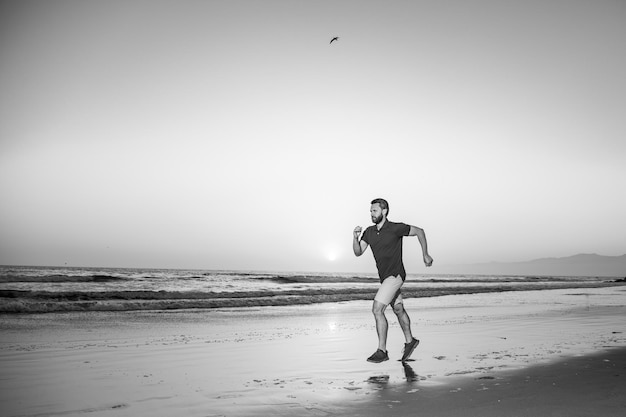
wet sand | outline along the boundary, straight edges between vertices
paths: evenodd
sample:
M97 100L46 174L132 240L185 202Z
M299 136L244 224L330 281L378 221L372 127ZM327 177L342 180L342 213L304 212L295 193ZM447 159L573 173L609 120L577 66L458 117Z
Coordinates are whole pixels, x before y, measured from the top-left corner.
M143 416L251 416L256 415L301 416L349 415L488 416L622 416L626 408L625 372L626 360L625 287L554 290L462 295L404 300L420 344L409 363L398 362L404 341L392 311L388 311L390 361L375 365L364 360L377 348L370 302L356 301L313 305L163 312L96 312L0 316L0 402L5 416Z

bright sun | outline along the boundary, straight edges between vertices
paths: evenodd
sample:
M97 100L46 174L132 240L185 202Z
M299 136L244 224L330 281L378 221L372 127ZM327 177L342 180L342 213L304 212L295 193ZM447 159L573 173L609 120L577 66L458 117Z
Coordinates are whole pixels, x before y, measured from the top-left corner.
M323 246L322 253L326 259L330 262L336 261L339 257L341 255L341 251L338 246L333 243L329 243Z
M339 257L339 252L340 252L336 245L328 245L324 250L324 252L325 256L328 261L332 262L338 259Z

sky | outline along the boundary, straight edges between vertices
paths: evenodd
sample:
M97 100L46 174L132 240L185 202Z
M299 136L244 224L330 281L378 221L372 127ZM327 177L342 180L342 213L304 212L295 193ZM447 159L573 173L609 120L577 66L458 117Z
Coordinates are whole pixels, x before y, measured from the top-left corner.
M0 2L0 264L340 272L376 272L371 252L356 258L351 249L353 227L370 225L370 200L381 196L390 202L389 219L424 228L435 264L426 271L417 238L404 239L405 264L409 273L436 273L439 267L469 263L513 261L587 253L615 256L626 253L626 76L626 0L281 1L129 1L7 0Z

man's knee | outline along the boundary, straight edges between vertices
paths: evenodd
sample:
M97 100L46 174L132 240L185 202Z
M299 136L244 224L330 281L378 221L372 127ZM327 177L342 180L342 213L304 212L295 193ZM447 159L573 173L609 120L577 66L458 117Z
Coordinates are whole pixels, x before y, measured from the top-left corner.
M393 305L393 310L395 314L399 316L404 314L405 312L404 308L403 303L400 302Z
M387 306L387 305L374 300L372 308L372 311L374 315L383 314Z

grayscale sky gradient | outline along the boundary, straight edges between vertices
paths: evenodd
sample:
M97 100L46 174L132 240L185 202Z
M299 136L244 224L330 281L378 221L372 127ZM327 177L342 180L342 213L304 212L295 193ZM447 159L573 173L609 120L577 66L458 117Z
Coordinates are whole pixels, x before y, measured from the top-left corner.
M380 196L390 201L390 218L425 228L436 265L496 261L511 261L588 252L619 256L626 252L626 48L626 2L618 0L432 1L15 1L0 2L0 264L101 266L310 271L375 271L372 259L355 258L350 249L353 227L370 225L369 201ZM405 262L410 273L424 272L416 238L405 242Z

